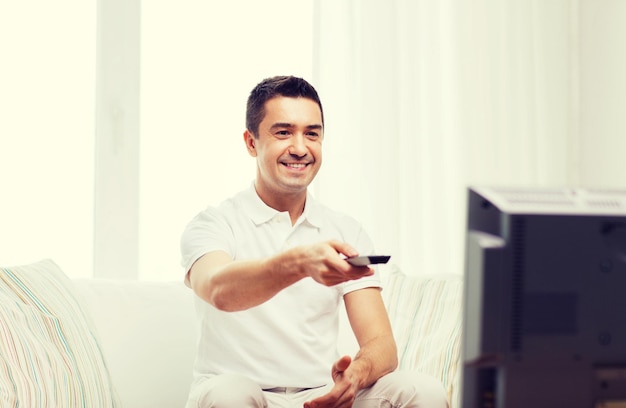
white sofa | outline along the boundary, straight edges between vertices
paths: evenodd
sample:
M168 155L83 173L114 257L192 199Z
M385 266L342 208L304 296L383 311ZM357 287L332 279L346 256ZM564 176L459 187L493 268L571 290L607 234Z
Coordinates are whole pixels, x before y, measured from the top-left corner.
M67 280L67 294L55 295L55 299L74 296L93 332L92 360L98 359L100 350L108 377L101 373L99 387L105 387L102 398L109 392L117 393L117 402L113 398L112 405L127 408L184 407L190 381L195 350L196 334L193 293L180 282L157 283L153 282L118 281L95 279ZM459 391L462 279L458 276L407 277L394 266L388 266L382 270L385 287L383 293L397 341L401 368L419 370L441 378L448 391L452 408L458 407ZM348 328L342 327L341 351L351 352L356 345ZM4 374L0 363L0 406L10 406L11 396L3 395L2 385L10 383L12 379L2 378ZM22 288L28 295L45 297L49 293L50 282L41 284L40 296ZM53 267L46 260L43 265L39 264L37 273L28 275L38 279L44 271ZM31 281L23 278L25 286L36 287ZM1 273L11 272L15 273L15 269L0 269ZM89 391L94 395L100 391ZM347 324L343 317L342 326Z

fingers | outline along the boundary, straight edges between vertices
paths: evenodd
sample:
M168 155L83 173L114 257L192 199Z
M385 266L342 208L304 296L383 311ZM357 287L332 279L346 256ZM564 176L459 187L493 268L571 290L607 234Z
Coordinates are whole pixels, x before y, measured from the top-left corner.
M358 251L350 245L344 242L339 241L335 240L332 240L328 242L329 245L334 248L337 253L342 254L348 257L358 256Z
M333 254L337 254L337 256L333 256L330 258L332 267L352 277L349 279L357 279L363 276L368 276L374 273L373 269L366 266L354 266L348 263L344 258L354 257L359 255L357 250L347 243L335 240L331 240L326 243L334 250ZM343 254L343 257L339 256Z
M333 366L333 377L337 374L341 373L347 369L350 365L352 360L350 356L346 355L345 355L335 362Z
M332 367L332 375L335 385L328 393L304 404L304 408L324 408L329 407L336 408L351 407L356 395L356 385L344 374L352 362L351 356L345 355L336 361Z
M347 262L344 258L358 255L358 251L350 245L344 242L337 240L330 240L325 242L321 242L308 247L301 247L296 257L300 266L304 274L309 276L319 283L328 286L333 286L351 280L359 279L365 276L369 276L374 274L374 270L366 266L354 266Z
M342 390L338 389L334 389L330 392L313 400L304 403L304 408L334 408L351 407L354 400L354 393L350 393L350 388L345 388Z

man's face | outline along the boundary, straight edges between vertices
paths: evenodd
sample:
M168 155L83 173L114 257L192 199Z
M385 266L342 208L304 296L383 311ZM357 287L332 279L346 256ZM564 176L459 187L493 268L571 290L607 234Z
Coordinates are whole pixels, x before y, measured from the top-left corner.
M295 194L304 192L319 170L322 160L322 148L323 132L321 112L317 103L307 98L275 97L265 103L266 114L259 126L257 138L248 131L243 135L250 155L257 158L257 178L256 187L260 195Z

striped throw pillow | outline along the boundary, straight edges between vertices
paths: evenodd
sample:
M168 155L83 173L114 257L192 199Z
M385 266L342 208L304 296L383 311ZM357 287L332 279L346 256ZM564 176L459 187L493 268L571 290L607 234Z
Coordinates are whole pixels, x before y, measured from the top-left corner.
M48 259L34 264L18 267L0 268L0 407L118 407L119 403L111 381L95 331L82 303L75 295L71 282L55 263Z

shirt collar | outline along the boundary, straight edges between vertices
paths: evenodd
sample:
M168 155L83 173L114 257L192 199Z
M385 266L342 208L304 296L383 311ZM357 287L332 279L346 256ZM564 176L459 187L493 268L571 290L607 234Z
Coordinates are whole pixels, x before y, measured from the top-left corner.
M254 182L252 182L249 188L243 191L243 207L245 212L256 225L260 225L274 219L280 212L264 203L258 195L254 186ZM320 227L322 218L319 204L308 190L305 207L298 223L308 224L314 227Z

